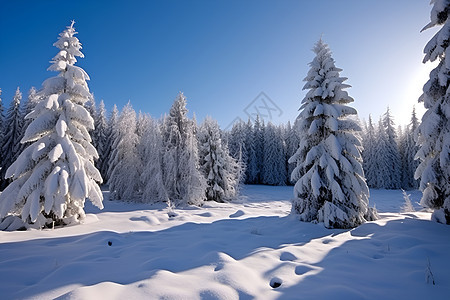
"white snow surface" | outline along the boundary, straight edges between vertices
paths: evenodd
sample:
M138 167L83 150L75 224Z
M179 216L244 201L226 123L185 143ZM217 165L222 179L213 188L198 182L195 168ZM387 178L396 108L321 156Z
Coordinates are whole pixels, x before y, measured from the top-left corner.
M404 203L401 191L371 190L370 205L376 205L381 217L378 221L366 223L353 230L330 230L319 224L299 222L290 212L291 208L292 187L253 186L249 185L243 187L241 199L229 203L206 202L202 207L189 207L170 211L163 203L154 205L109 201L105 191L104 210L100 211L87 201L85 224L54 229L32 230L21 232L0 232L0 294L2 299L128 299L445 299L450 293L450 226L431 222L429 212L398 213ZM419 209L420 192L409 192L415 210Z

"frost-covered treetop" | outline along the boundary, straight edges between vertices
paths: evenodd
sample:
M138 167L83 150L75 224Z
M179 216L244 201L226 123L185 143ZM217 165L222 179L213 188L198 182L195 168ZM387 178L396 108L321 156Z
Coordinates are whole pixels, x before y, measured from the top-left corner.
M350 85L342 83L348 78L338 76L342 69L336 67L334 59L331 56L331 52L327 44L321 39L314 46L313 50L316 56L310 64L309 64L311 68L308 73L305 79L306 83L303 88L305 90L310 89L305 98L303 99L302 104L312 100L316 97L320 97L323 99L329 98L331 102L345 103L349 103L354 101L343 89L350 87Z
M92 97L89 90L86 80L90 80L88 74L81 68L74 65L77 61L76 57L84 57L83 53L80 51L82 47L78 39L73 35L77 34L73 26L75 21L72 21L71 25L66 28L62 33L60 33L57 41L53 45L60 50L56 56L51 60L51 65L47 70L61 72L58 77L53 77L48 79L43 83L44 89L48 89L48 92L52 92L63 84L64 82L61 77L65 78L65 93L69 93L73 95L78 95L78 97L73 97L72 100L79 104L83 104Z

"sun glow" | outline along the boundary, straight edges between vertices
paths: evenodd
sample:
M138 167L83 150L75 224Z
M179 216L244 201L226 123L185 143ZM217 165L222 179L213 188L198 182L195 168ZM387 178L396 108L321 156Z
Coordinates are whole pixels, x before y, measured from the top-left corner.
M399 99L395 114L397 124L405 125L410 123L411 115L413 106L415 106L418 119L420 120L422 116L425 111L423 104L418 102L419 97L422 95L423 91L422 91L424 84L428 81L430 72L437 66L438 62L422 64L418 65L415 70L410 73L410 75L407 75L406 83L404 92L402 93L402 97Z

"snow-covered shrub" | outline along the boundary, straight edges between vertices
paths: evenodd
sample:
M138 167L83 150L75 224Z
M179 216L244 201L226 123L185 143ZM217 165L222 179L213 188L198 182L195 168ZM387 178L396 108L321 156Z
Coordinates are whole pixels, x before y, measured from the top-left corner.
M301 221L314 221L323 222L326 228L351 228L357 226L366 221L365 216L376 217L374 211L368 209L368 201L369 191L366 184L361 163L361 144L358 133L361 129L355 120L347 116L358 114L355 109L346 105L354 101L344 90L350 86L342 83L347 79L339 76L340 69L336 67L328 46L320 39L314 46L315 58L310 64L310 69L305 79L306 83L304 89L310 90L302 101L301 111L298 117L298 128L300 135L300 145L296 153L289 159L289 163L297 163L292 175L292 180L296 182L294 188L294 197L292 205L292 212L298 215Z
M0 218L10 215L18 215L27 223L43 222L72 223L85 219L85 214L83 209L86 198L90 200L94 205L101 209L103 197L97 182L103 181L99 172L94 166L94 159L98 156L96 150L91 144L91 138L87 130L94 129L94 122L88 111L84 107L85 102L91 97L86 80L90 78L82 68L75 66L76 56L83 57L79 40L74 36L76 33L72 23L60 35L58 39L54 44L59 50L58 54L53 58L49 70L59 72L58 76L50 78L44 81L43 86L37 96L41 99L26 117L32 121L27 128L21 143L31 142L31 145L26 148L9 168L6 173L6 177L12 177L13 181L3 192L0 196Z
M404 204L401 209L401 212L406 213L410 212L414 212L415 210L413 206L410 198L410 194L407 194L405 190L402 189L402 192L404 200Z

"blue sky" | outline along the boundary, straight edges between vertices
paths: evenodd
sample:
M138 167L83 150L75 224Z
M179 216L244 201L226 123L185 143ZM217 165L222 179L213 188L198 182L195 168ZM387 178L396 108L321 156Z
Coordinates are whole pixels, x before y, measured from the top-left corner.
M397 124L407 124L414 103L419 111L423 105L416 102L431 66L422 65L423 49L435 30L420 31L428 22L431 7L428 0L398 0L260 1L253 0L235 1L173 1L96 1L82 0L70 2L48 0L34 1L0 1L0 84L4 106L8 106L18 85L26 95L31 85L40 88L44 79L57 74L46 70L57 50L52 44L73 18L85 56L76 63L85 69L91 77L89 86L98 102L103 99L109 112L115 103L120 109L130 100L134 108L158 117L167 112L178 92L183 91L188 101L188 109L196 114L200 121L207 115L213 116L224 129L236 118L247 119L258 107L265 120L276 123L293 121L298 114L300 103L306 92L302 90L309 63L313 58L312 46L321 36L330 46L337 66L343 69L342 75L347 77L352 88L348 89L361 118L367 118L370 113L376 119L390 106ZM272 115L267 114L263 100L271 111Z

